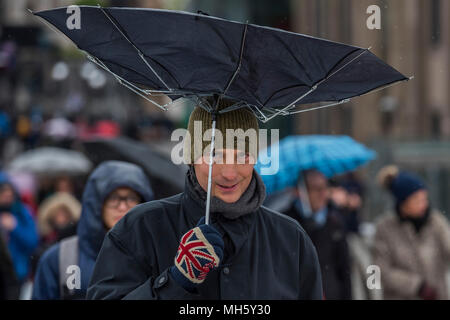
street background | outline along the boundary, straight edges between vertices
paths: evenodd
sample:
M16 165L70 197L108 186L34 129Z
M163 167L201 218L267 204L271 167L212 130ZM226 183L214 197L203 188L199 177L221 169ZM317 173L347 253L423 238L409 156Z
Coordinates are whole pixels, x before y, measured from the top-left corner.
M414 76L413 80L355 99L344 105L288 117L279 117L261 127L280 129L280 139L289 135L309 134L348 135L377 152L377 158L355 173L364 186L363 208L360 213L364 238L353 247L363 264L370 265L369 247L377 217L393 206L392 197L376 183L376 175L381 168L392 163L421 176L427 184L432 205L450 218L450 39L450 2L443 0L288 0L271 1L231 0L226 1L188 0L73 1L59 0L0 0L0 126L1 170L5 170L9 163L24 152L44 146L55 146L83 152L95 165L103 159L97 159L86 149L83 140L99 137L111 139L125 137L138 141L165 155L170 155L170 137L173 130L186 127L192 106L178 107L165 113L123 87L111 76L98 69L84 57L68 39L52 30L26 10L36 11L75 4L82 5L123 6L198 11L232 20L269 26L366 48L407 76ZM69 180L70 190L79 200L89 171L81 175L66 177L15 177L23 190L22 196L35 210L45 197L64 179ZM370 14L365 11L371 5L377 5L381 10L381 29L370 30L366 25ZM378 293L365 293L364 282L359 282L360 286L355 286L356 298L376 298ZM182 191L171 185L159 197ZM49 129L49 120L62 120L53 129ZM159 102L168 103L168 98L161 98Z

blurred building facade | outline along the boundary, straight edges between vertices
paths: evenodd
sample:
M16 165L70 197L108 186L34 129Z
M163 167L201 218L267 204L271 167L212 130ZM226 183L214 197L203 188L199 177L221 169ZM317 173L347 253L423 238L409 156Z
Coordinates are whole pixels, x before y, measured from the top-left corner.
M396 1L350 0L331 1L325 0L310 1L304 0L292 0L292 30L298 32L368 48L378 56L406 75L416 77L407 84L401 84L375 94L355 99L347 115L333 116L333 112L317 113L303 117L302 127L307 130L308 126L316 126L315 130L323 128L327 130L346 131L358 138L366 140L376 136L385 136L403 139L450 138L450 102L448 73L450 58L450 31L448 19L450 12L450 2L439 0L400 0ZM381 10L381 29L370 30L365 23L370 15L366 11L370 5L377 5ZM353 120L348 122L347 117Z
M378 56L407 76L415 76L412 80L375 93L353 99L349 104L336 108L297 116L297 133L348 134L376 149L379 154L377 161L370 165L367 173L368 181L372 181L380 167L391 162L418 172L425 177L430 191L432 203L449 215L450 205L448 190L450 183L450 92L449 88L450 40L450 2L442 0L343 0L337 1L319 0L315 1L293 0L291 10L292 30L298 32L368 48ZM371 216L385 209L382 204L389 204L374 183L369 183ZM370 30L366 23L371 14L366 11L372 5L377 5L380 9L381 29Z

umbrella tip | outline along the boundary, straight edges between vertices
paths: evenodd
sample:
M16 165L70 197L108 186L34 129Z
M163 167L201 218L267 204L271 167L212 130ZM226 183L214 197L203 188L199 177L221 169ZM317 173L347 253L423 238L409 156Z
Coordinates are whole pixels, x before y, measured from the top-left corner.
M370 51L372 48L372 46L371 46L366 50Z
M416 77L413 75L409 77L408 80L412 80Z
M27 11L32 14L34 14L34 12L29 8L27 8Z

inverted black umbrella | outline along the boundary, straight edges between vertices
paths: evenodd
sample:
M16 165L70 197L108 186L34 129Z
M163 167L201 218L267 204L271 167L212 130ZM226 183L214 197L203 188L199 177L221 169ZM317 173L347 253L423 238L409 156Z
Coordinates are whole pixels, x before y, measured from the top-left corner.
M157 199L173 195L182 191L184 187L184 180L178 178L185 175L187 168L185 165L176 165L171 161L169 156L144 143L124 137L110 139L102 139L98 138L84 141L83 144L86 154L96 165L107 160L119 160L131 162L141 166L148 176L149 176Z
M207 15L165 10L134 8L107 8L87 6L79 6L80 28L69 27L68 20L72 13L64 7L35 13L61 31L86 53L89 59L110 73L122 84L164 110L182 98L192 99L196 104L212 113L212 127L211 156L214 150L215 118L217 114L244 107L250 109L263 123L279 115L288 115L343 103L354 97L409 79L378 58L367 49L343 44L277 29L230 21ZM172 97L172 103L161 105L152 100L152 96L163 94ZM234 101L230 106L217 112L217 107L222 98ZM209 178L206 208L206 221L208 224L211 182ZM321 103L326 104L305 109L304 104ZM211 176L212 162L208 170Z

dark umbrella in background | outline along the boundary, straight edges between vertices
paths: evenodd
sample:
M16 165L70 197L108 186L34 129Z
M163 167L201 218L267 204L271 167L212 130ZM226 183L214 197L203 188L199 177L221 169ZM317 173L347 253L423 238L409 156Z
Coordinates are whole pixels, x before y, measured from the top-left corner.
M170 157L157 149L146 144L124 137L110 139L96 139L84 141L83 146L85 150L85 154L97 165L102 161L111 160L120 160L134 163L142 167L149 177L156 199L160 199L166 197L182 192L184 188L184 179L179 179L184 176L188 167L184 165L176 165L171 161Z
M95 63L111 74L123 85L164 110L184 98L193 100L196 104L212 113L211 160L213 156L216 115L239 108L249 108L263 123L280 115L284 116L348 102L350 98L409 79L378 58L367 49L334 42L282 30L245 23L235 22L207 15L176 11L135 8L107 8L87 6L79 6L80 28L68 28L68 8L59 8L35 13L67 36ZM209 220L209 207L211 195L211 182L212 162L210 162L206 207L206 224ZM171 103L160 105L151 98L156 95L166 95L173 99ZM217 108L221 99L233 100L234 104L218 112Z

